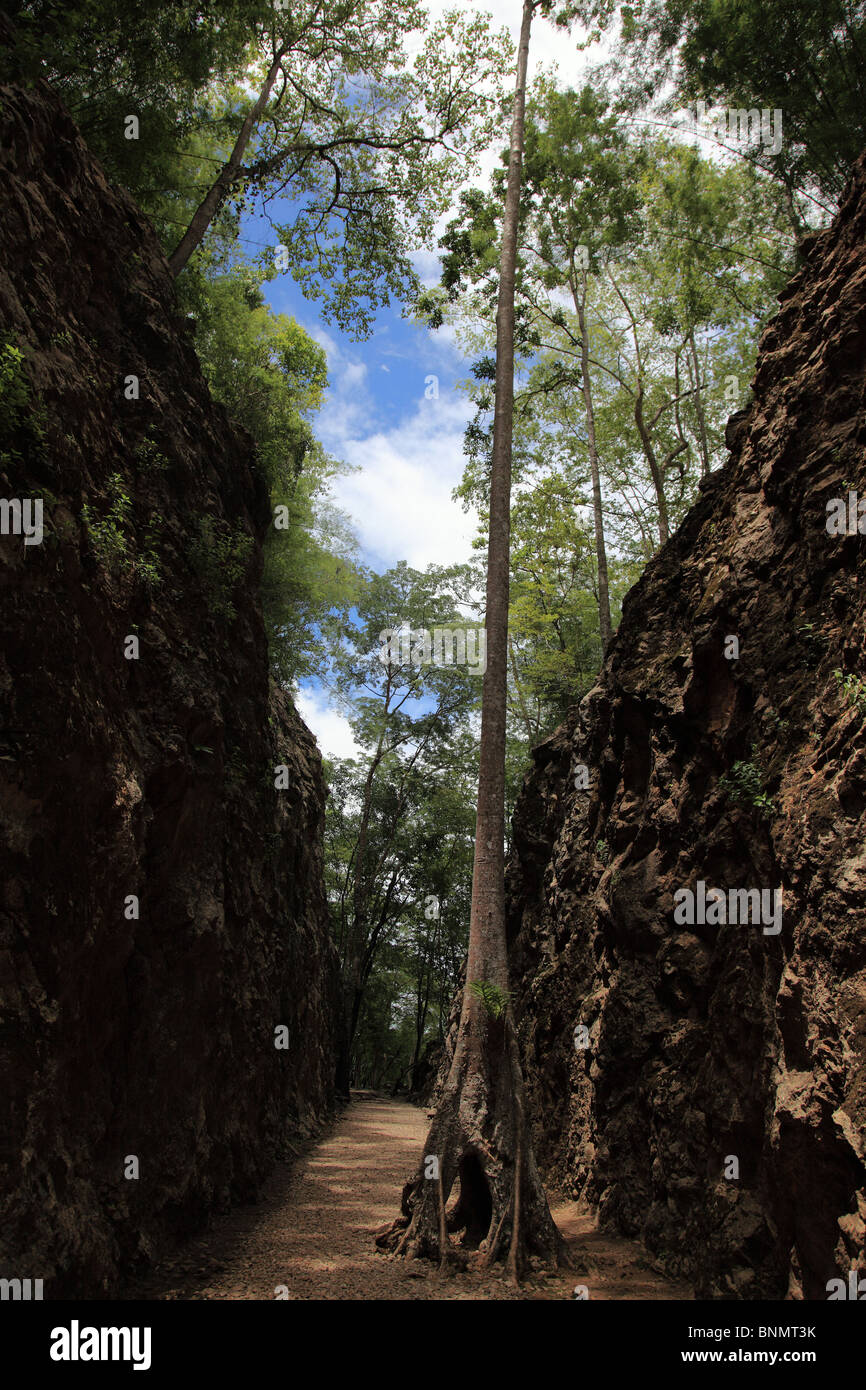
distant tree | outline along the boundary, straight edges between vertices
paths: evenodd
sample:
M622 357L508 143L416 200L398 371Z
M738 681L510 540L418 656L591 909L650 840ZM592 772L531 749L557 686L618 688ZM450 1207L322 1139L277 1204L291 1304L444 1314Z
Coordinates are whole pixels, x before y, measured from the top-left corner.
M449 771L454 763L474 762L474 746L466 742L466 722L478 699L478 674L431 647L428 657L421 634L466 629L460 610L467 583L464 568L432 566L422 573L402 563L383 575L370 574L350 623L325 622L332 654L331 687L341 699L364 759L338 765L331 807L340 830L329 842L332 915L341 964L345 1024L338 1057L338 1088L346 1094L350 1083L354 1040L378 954L433 889L429 854L421 853L434 784L460 775ZM448 664L435 664L440 655Z

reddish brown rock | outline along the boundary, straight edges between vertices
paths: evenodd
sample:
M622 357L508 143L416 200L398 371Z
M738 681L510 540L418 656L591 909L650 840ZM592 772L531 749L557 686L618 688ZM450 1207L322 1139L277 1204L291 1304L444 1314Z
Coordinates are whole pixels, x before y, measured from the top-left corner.
M97 1293L230 1201L249 1198L292 1134L311 1130L332 1104L336 967L327 929L321 870L323 791L317 747L286 698L269 696L266 644L257 590L269 500L248 440L210 399L157 240L131 200L111 188L48 89L0 91L0 340L22 347L30 401L23 415L0 401L0 497L45 499L45 541L26 548L18 535L0 538L0 1105L0 1275L44 1278L46 1296ZM238 545L237 583L213 552L208 539L222 534ZM124 381L132 373L140 379L140 400L125 400ZM275 791L275 766L289 768L289 789ZM288 1025L288 1049L275 1049L274 1028ZM139 637L139 660L123 656L129 634ZM138 1180L123 1177L128 1154L140 1161ZM130 894L139 898L139 919L128 918Z
M702 1297L826 1298L827 1280L866 1264L863 1245L866 1208L866 617L866 535L830 536L825 525L827 500L866 493L866 164L861 160L834 227L813 239L762 340L752 404L729 423L730 461L708 480L683 525L633 588L599 681L567 723L537 750L515 817L515 852L509 875L513 965L539 1157L552 1177L598 1204L603 1222L643 1239L669 1274L688 1276ZM675 925L673 894L699 880L721 888L783 887L783 930L776 937L751 924ZM753 767L753 790L738 802L720 779L739 762ZM580 762L590 769L590 790L575 791L572 772ZM725 637L739 636L739 660L725 659ZM577 1051L572 1034L583 1023L590 1046ZM728 1155L739 1161L739 1180L724 1177ZM833 671L851 676L847 695Z

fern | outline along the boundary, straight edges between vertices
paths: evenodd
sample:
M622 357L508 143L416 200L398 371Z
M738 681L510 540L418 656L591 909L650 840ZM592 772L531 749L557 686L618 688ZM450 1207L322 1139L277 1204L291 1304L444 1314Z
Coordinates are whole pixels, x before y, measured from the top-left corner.
M488 1016L498 1020L503 1016L507 1008L510 996L509 992L501 990L498 986L488 981L470 981L468 987L472 994L479 1000Z

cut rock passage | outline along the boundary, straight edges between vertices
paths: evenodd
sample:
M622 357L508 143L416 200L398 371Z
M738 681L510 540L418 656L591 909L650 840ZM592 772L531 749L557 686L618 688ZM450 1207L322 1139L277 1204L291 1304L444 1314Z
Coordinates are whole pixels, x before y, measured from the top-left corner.
M641 1246L595 1231L593 1220L573 1203L552 1200L553 1215L567 1239L575 1268L552 1276L532 1276L519 1291L509 1286L498 1269L484 1279L472 1274L441 1278L435 1266L421 1261L408 1264L375 1251L373 1232L394 1215L404 1182L415 1168L428 1126L423 1109L368 1093L356 1093L327 1136L309 1149L296 1165L281 1163L264 1186L259 1203L239 1208L216 1222L209 1233L191 1242L140 1284L127 1290L127 1296L202 1300L275 1299L277 1286L285 1286L290 1300L465 1299L574 1299L574 1287L584 1283L593 1299L689 1299L689 1289L664 1280L651 1269Z

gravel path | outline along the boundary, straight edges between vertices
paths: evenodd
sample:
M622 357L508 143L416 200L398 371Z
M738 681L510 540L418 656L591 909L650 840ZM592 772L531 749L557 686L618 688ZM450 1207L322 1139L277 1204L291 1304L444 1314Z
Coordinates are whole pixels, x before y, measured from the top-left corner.
M689 1289L669 1283L653 1272L641 1246L596 1233L593 1219L572 1203L552 1201L554 1215L569 1244L576 1268L553 1275L532 1276L518 1292L499 1275L458 1274L443 1278L428 1262L407 1262L376 1251L372 1232L398 1212L402 1185L416 1167L428 1124L424 1111L407 1103L358 1092L327 1135L312 1146L297 1164L279 1164L256 1202L217 1219L206 1234L191 1241L125 1296L156 1299L227 1300L275 1299L278 1286L285 1286L290 1300L358 1300L573 1299L575 1284L586 1284L592 1299L688 1299Z

